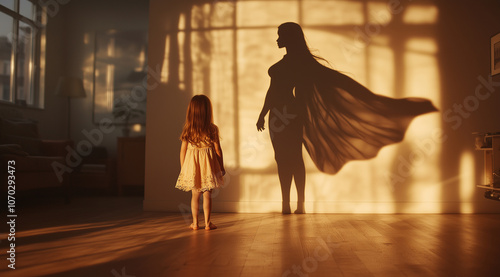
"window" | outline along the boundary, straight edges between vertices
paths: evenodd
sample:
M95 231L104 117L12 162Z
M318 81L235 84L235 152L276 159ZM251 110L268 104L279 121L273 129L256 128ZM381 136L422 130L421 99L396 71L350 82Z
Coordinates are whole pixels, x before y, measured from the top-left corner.
M43 15L41 8L35 1L25 0L0 0L0 101L13 103L24 106L43 108L43 88L38 84L43 78L43 71L40 65L42 61L43 45L40 43L44 34Z

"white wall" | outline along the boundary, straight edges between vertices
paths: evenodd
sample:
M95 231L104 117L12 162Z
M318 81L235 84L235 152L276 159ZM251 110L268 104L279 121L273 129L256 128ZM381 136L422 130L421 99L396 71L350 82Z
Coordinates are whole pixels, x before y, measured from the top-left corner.
M419 117L413 122L403 142L385 148L373 160L349 163L339 174L332 176L318 172L307 157L306 212L394 213L500 212L500 203L483 198L483 190L475 187L483 178L482 153L474 150L474 131L491 132L500 130L499 116L500 86L495 85L483 100L476 99L475 90L489 74L489 38L499 32L500 20L496 15L500 9L498 1L448 3L431 1L390 1L393 5L388 8L386 1L365 1L370 4L355 14L357 6L341 6L337 1L324 1L304 4L301 13L297 13L298 1L241 1L236 3L220 1L190 1L174 4L159 0L150 0L148 65L158 70L151 76L147 107L146 184L144 210L189 211L190 194L174 189L179 167L179 137L188 101L192 95L202 92L210 96L214 105L216 123L221 129L228 173L227 184L214 198L214 211L233 212L279 212L282 206L278 178L268 134L256 133L255 124L268 84L267 68L282 57L283 51L276 48L276 26L285 21L306 22L304 30L311 46L340 70L346 72L376 92L395 97L419 96L431 99L441 112ZM186 24L206 28L185 37L176 30L180 20ZM376 13L390 10L390 21L384 21L387 14ZM195 19L184 21L183 16L191 16ZM464 113L458 110L457 105L463 105ZM355 53L349 57L345 49ZM358 31L364 29L364 38ZM497 75L492 81L500 81Z
M172 85L158 77L151 77L149 81L151 86L148 90L147 110L146 149L146 180L144 210L171 210L176 211L178 203L187 203L186 194L172 189L179 169L179 156L178 152L180 145L178 137L182 127L185 109L189 99L189 93L181 90L176 85ZM159 1L150 2L149 26L149 45L148 65L156 71L153 76L157 76L166 73L162 69L164 62L170 57L165 57L165 41L169 29L173 27L171 22L176 22L177 15L182 7ZM171 74L169 78L175 79Z

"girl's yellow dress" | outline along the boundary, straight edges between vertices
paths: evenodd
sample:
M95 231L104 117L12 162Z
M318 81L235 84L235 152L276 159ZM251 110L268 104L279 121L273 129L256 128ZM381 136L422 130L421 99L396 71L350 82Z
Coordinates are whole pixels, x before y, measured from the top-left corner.
M197 147L189 142L187 149L185 159L175 186L177 188L184 191L190 191L194 189L202 192L221 187L223 184L223 174L213 144L203 144Z

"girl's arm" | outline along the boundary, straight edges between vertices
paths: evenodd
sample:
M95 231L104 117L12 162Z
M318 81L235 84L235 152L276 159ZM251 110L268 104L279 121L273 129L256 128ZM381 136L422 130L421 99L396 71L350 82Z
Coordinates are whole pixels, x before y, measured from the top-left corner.
M220 145L220 141L218 138L217 141L214 142L214 146L217 156L219 163L223 174L224 176L226 172L224 166L223 159L223 155L222 150Z
M180 153L180 162L182 168L184 162L187 149L188 144L187 141L183 140L182 143Z

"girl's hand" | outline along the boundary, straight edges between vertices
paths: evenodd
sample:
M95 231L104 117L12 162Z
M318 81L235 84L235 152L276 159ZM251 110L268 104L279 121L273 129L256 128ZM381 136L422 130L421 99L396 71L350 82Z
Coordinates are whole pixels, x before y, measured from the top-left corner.
M259 118L256 125L257 126L257 130L260 131L266 130L265 129L264 127L265 121L264 117L259 117Z

